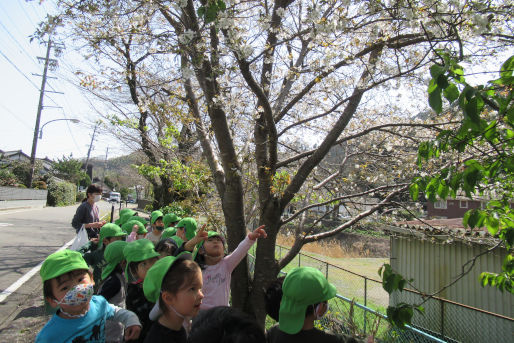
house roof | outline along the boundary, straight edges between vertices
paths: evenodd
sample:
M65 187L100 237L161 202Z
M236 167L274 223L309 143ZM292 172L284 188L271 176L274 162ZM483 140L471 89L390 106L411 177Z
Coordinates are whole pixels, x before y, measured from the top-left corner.
M451 243L455 241L491 246L498 244L499 239L492 237L486 228L471 229L465 228L462 222L462 218L454 218L450 219L438 219L424 220L404 221L398 222L393 225L389 225L384 228L385 232L393 236L397 236L410 237L425 240L442 241L446 243Z
M26 156L24 157L29 158L31 157L27 155L21 150L4 151L0 150L0 152L4 157L5 158L9 158L7 157L18 155L18 154L21 155Z

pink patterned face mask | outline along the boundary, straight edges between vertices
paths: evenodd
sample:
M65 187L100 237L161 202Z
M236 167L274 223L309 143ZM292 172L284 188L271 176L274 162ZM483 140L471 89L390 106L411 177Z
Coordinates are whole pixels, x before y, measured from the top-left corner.
M60 301L57 301L57 304L61 305L74 306L81 305L89 302L94 294L94 288L93 284L78 284L69 290Z

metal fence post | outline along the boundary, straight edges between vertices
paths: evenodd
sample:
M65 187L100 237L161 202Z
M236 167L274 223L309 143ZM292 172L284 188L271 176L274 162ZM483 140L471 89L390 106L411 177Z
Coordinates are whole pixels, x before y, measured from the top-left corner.
M326 264L326 278L328 281L328 271L329 267L328 263L324 263Z
M367 277L364 277L364 306L367 307ZM368 310L364 310L364 324L363 322L364 329L364 333L366 333L367 315L366 317L367 311Z
M298 256L298 267L302 266L301 265L301 261L300 256L301 258L301 253L299 253Z
M439 300L440 304L441 312L441 337L443 340L445 336L444 333L444 316L445 318L444 309L444 302L441 300Z

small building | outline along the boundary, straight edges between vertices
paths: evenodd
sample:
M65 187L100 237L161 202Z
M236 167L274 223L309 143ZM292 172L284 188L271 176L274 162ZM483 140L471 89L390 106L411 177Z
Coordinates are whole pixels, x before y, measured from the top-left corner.
M30 156L26 154L21 150L6 151L0 150L0 165L4 165L9 164L13 162L21 162L30 163ZM42 171L44 173L48 173L53 167L54 161L46 157L42 159L40 158L36 158L36 162L37 161L41 162L43 168Z
M434 203L427 201L426 205L427 217L430 218L462 218L467 211L473 209L482 209L486 206L487 200L478 198L474 199L470 199L462 196L457 196L455 199L439 200Z
M501 342L511 341L514 327L514 297L508 292L501 292L497 288L488 286L482 287L479 281L480 272L501 272L502 263L507 253L506 248L498 247L491 251L487 251L498 244L499 240L490 236L487 230L482 229L470 231L463 228L462 218L404 222L393 226L388 226L385 230L390 236L390 263L392 268L404 276L406 280L413 279L412 286L406 285L406 288L415 289L428 294L444 289L433 298L423 303L425 314L414 314L413 325L448 341L469 342ZM390 304L407 303L422 303L424 295L414 291L393 292L390 298ZM473 267L463 277L459 278L462 274L463 266Z

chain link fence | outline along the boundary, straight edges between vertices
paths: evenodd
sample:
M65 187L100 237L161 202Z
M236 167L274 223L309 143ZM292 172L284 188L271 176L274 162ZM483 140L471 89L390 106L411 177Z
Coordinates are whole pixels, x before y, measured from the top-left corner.
M381 281L373 279L348 270L311 256L300 253L280 272L286 273L293 268L299 266L308 266L316 268L325 274L328 280L335 285L339 294L329 302L331 308L326 316L318 324L335 332L362 338L373 337L376 342L488 342L505 342L513 339L514 319L492 313L440 298L431 298L423 304L425 310L424 314L415 313L411 325L405 330L400 330L394 327L388 322L385 314L389 301L389 294L383 289ZM422 303L423 299L419 293L405 289L403 293L393 293L392 302ZM281 259L287 252L289 248L277 245L275 254L277 259ZM251 249L249 261L249 268L253 271L255 261Z

